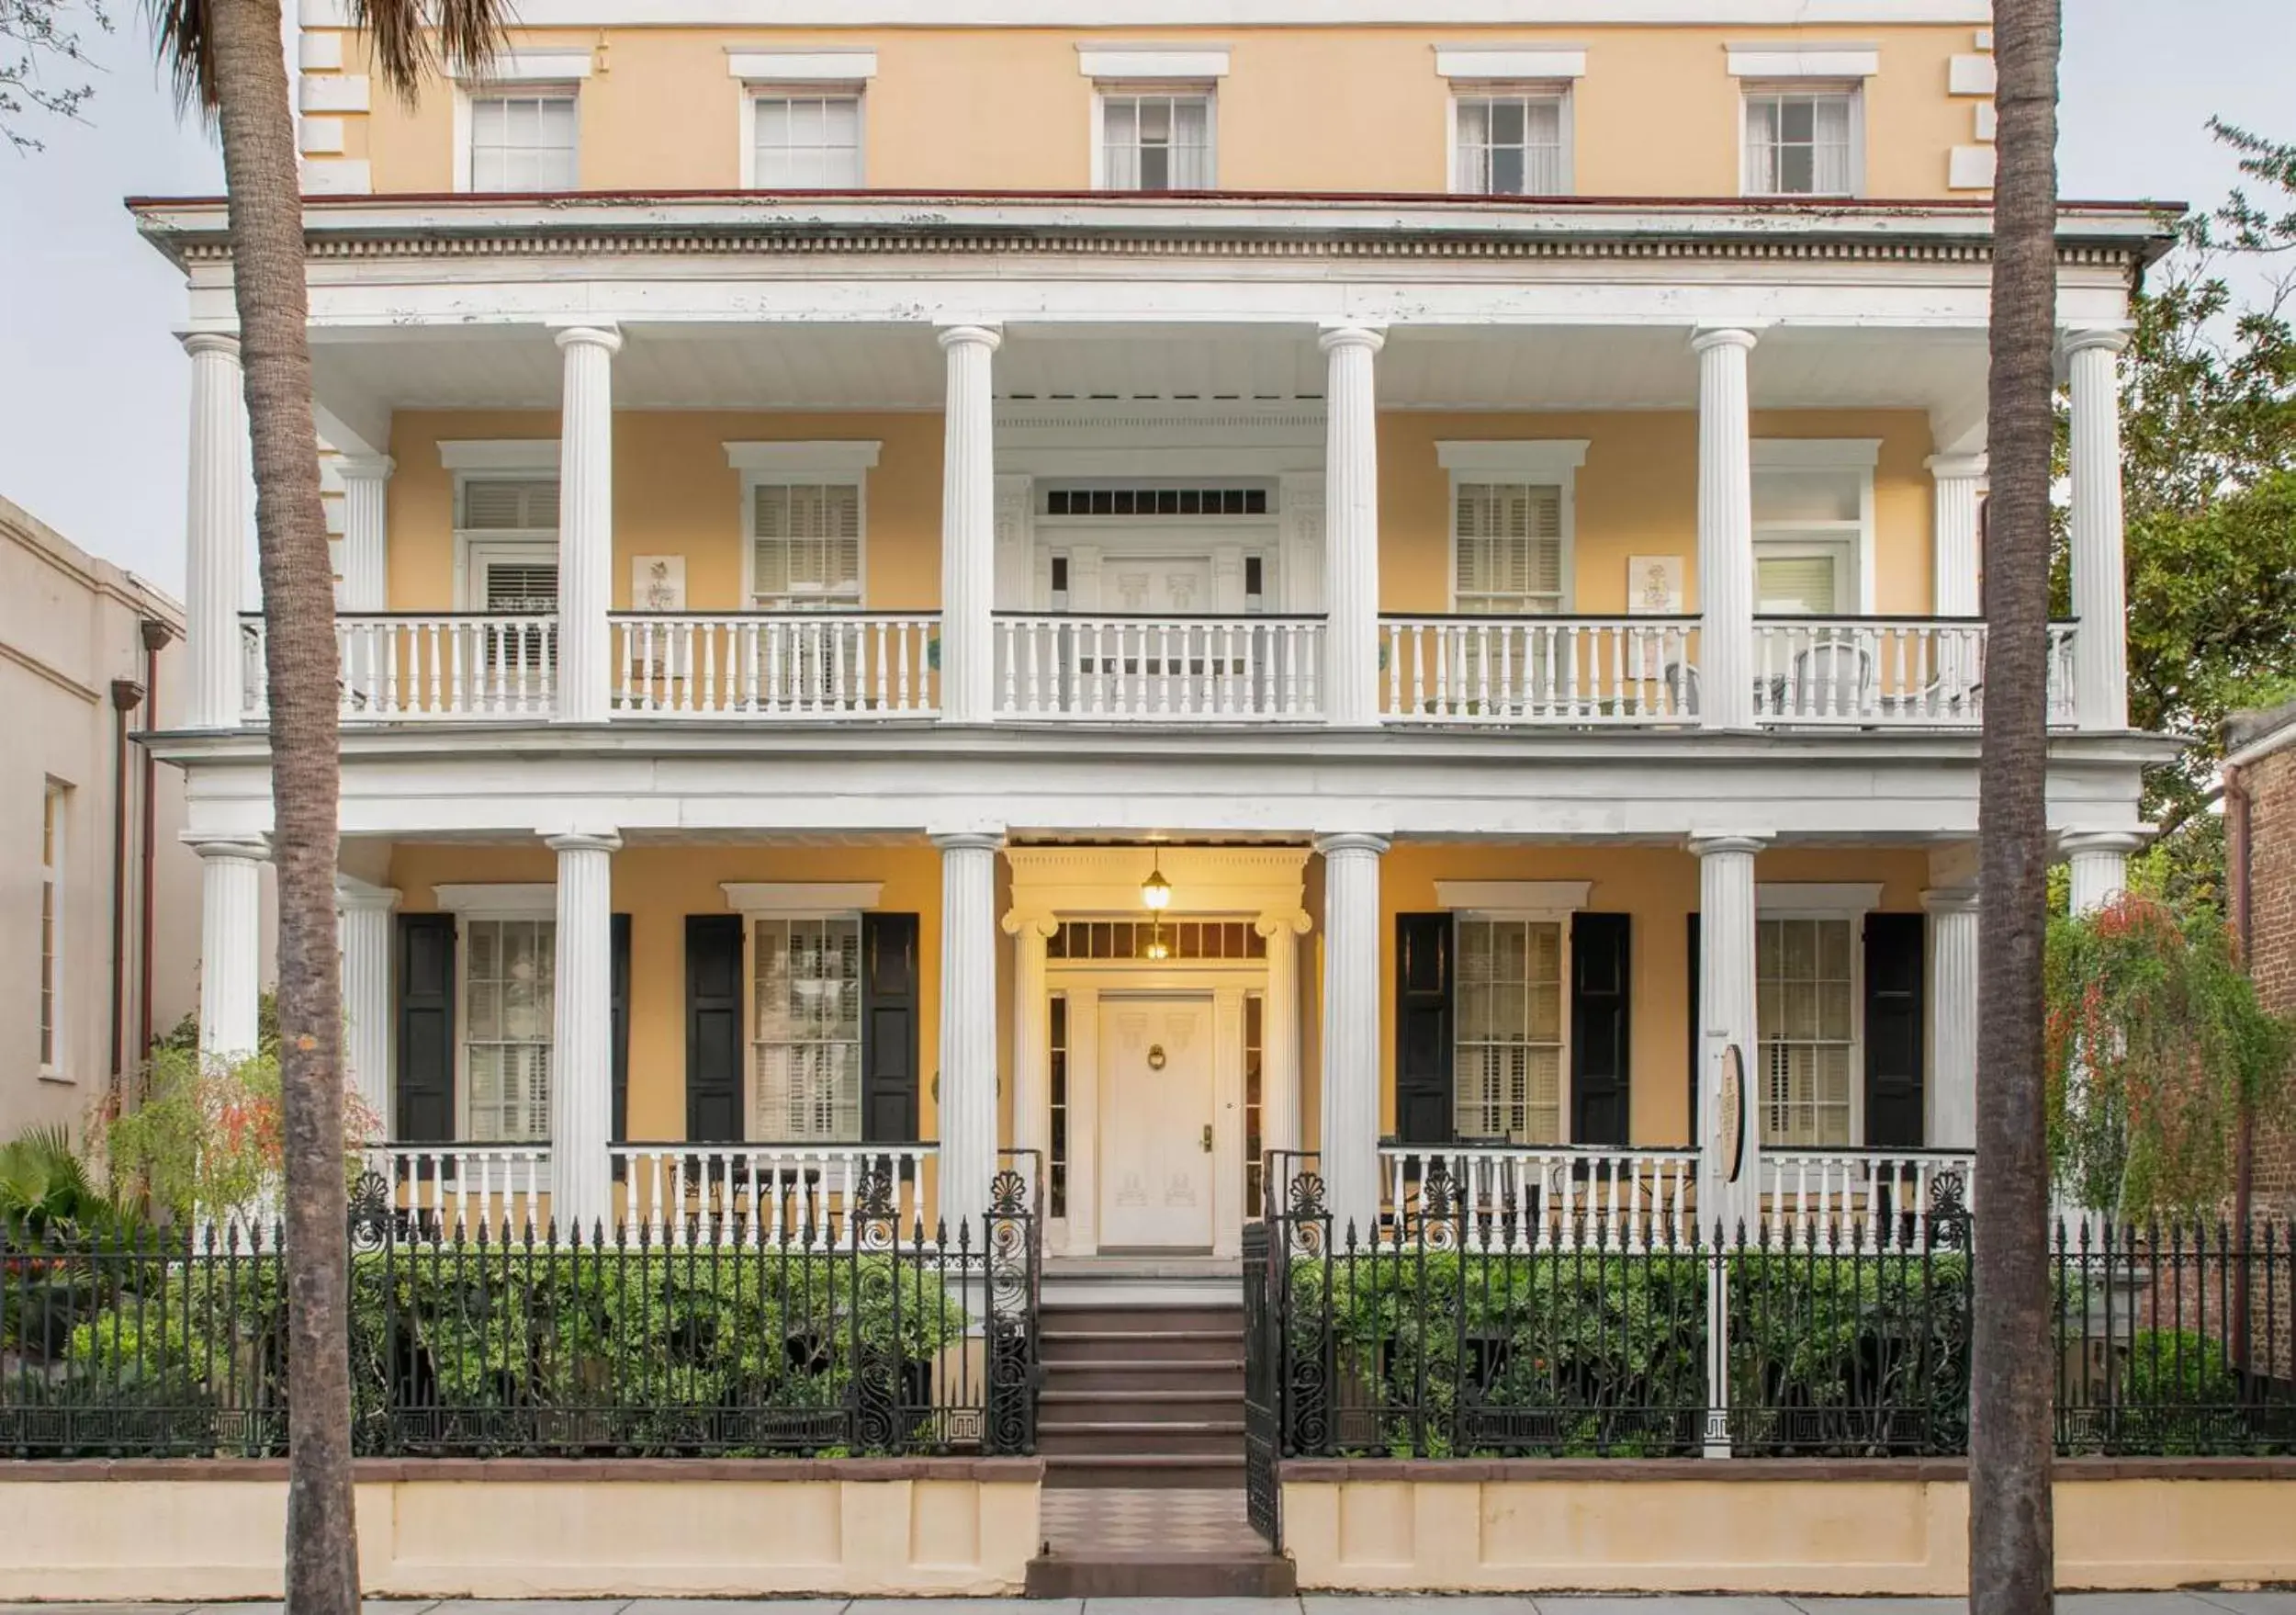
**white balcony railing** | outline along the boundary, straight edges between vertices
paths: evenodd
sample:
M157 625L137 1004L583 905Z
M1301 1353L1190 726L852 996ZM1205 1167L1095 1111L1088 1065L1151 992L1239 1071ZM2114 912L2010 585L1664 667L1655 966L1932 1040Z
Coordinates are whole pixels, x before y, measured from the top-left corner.
M1954 1175L1948 1202L1965 1207L1973 1203L1974 1155L1969 1151L1859 1149L1836 1150L1766 1147L1760 1158L1762 1197L1761 1241L1770 1247L1792 1249L1927 1249L1930 1240L1930 1218L1944 1175Z
M1757 721L1769 725L1887 728L1975 728L1982 725L1986 625L1975 619L1769 617L1755 623L1755 706ZM2051 724L2069 724L2077 720L2073 671L2074 625L2055 624L2049 628L2048 710Z
M1386 721L1399 725L1503 726L1664 725L1694 719L1696 618L1658 617L1387 617L1380 623Z
M370 1146L364 1151L366 1169L380 1174L388 1184L391 1204L427 1234L477 1237L484 1231L491 1238L543 1237L547 1232L551 1149L546 1144L387 1143Z
M854 719L928 717L938 711L938 617L930 614L790 613L701 615L614 614L615 713L675 718Z
M341 720L347 724L549 717L555 707L557 623L552 615L439 614L345 614L335 617ZM243 722L261 722L267 717L264 624L258 613L242 617Z
M1388 1228L1394 1237L1415 1241L1422 1220L1465 1214L1485 1228L1491 1245L1533 1249L1594 1248L1628 1250L1694 1243L1697 1154L1693 1151L1542 1146L1382 1146L1380 1152Z
M854 1237L850 1216L867 1193L881 1194L872 1219L899 1228L901 1239L931 1238L933 1194L927 1173L938 1152L932 1144L616 1144L609 1150L624 1189L625 1236L663 1243L837 1244Z
M995 620L996 711L1000 717L1184 723L1313 720L1322 715L1320 652L1325 626L1321 618L1264 616L1210 617L999 615Z

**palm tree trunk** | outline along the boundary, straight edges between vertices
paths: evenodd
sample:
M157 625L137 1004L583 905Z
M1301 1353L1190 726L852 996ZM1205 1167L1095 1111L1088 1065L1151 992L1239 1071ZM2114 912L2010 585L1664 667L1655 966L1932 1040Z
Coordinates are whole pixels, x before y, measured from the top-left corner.
M2043 1048L2043 954L2046 923L2046 661L2055 309L2056 108L2060 0L1995 0L1998 125L1989 396L1990 500L1985 560L1988 643L1980 782L1979 837L1986 954L1979 985L1977 1164L1981 1191L1975 1258L1970 1485L1971 1615L2033 1615L2053 1606L2052 1413ZM2111 632L2116 625L2083 624L2083 632Z
M290 1464L286 1558L287 1607L298 1615L358 1615L357 1563L351 1476L347 1265L341 1010L335 908L338 817L337 676L332 577L317 467L299 186L278 0L211 0L213 72L229 196L235 293L257 491L256 520L267 639L275 859L279 900L277 989L285 1138Z

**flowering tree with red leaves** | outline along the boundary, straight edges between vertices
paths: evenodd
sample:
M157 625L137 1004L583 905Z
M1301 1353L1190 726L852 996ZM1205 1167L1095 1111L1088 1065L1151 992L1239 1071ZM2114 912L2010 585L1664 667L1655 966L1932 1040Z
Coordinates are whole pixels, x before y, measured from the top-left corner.
M2235 1136L2243 1112L2261 1120L2285 1114L2291 1100L2290 1060L2296 1028L2265 1011L2235 959L2229 929L2213 910L2197 908L2186 914L2147 896L2124 892L2093 913L2053 921L2047 942L2045 1040L2052 1161L2061 1190L2082 1207L2123 1220L2152 1215L2198 1216L2220 1205L2232 1186Z

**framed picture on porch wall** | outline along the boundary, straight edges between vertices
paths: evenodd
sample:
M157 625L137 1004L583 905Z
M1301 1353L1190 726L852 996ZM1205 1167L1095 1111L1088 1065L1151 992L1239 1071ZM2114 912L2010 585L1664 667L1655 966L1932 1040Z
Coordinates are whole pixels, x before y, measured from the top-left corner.
M632 559L631 607L635 611L672 613L685 610L685 558L681 555L638 555Z
M1683 606L1683 558L1680 556L1630 556L1628 566L1627 611L1632 616L1681 616Z

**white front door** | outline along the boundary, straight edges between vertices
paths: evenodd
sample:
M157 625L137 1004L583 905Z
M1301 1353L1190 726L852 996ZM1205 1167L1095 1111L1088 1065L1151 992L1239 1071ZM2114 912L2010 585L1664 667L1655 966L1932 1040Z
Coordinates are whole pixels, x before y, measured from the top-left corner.
M1210 995L1105 995L1100 1001L1098 1097L1100 1248L1210 1249L1214 1243L1213 1062L1213 1004Z

